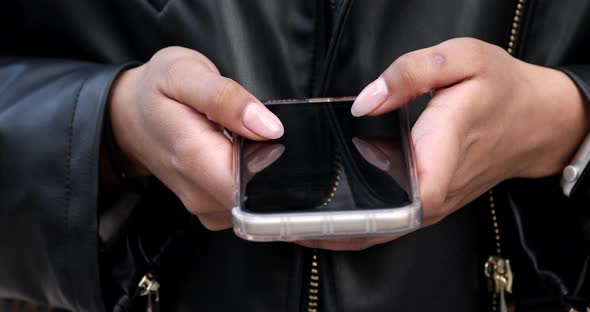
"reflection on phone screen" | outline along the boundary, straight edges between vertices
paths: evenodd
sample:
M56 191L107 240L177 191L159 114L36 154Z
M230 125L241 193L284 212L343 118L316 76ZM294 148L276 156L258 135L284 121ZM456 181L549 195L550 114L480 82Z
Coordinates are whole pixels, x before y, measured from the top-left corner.
M242 208L246 211L257 213L270 213L381 209L389 209L408 205L412 196L405 143L403 139L400 115L398 111L375 117L353 117L350 113L351 101L327 103L274 104L268 106L281 120L285 128L284 136L277 140L258 142L243 139L240 158L241 168L240 176Z

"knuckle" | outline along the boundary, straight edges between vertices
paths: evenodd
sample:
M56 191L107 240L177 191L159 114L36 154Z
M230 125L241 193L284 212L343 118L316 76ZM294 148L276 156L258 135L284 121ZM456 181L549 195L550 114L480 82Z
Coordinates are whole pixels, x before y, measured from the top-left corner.
M214 72L219 73L217 67L203 54L195 50L189 49L182 47L170 47L160 50L155 54L162 58L164 62L168 62L173 61L179 59L188 59L194 62L192 64L200 65L208 68Z
M478 39L472 38L457 38L459 39L454 39L456 44L457 44L457 48L459 48L469 52L476 55L481 53L483 51L485 43L482 41Z
M511 55L503 48L499 46L494 44L490 44L486 43L487 48L486 50L490 51L487 53L492 53L500 55L509 56Z
M476 73L480 73L485 70L485 67L489 59L489 54L493 49L490 48L495 46L479 39L469 37L457 38L448 40L440 44L453 51L456 51L463 55L463 64L473 69L472 71Z
M218 75L220 75L220 73L218 69L215 65L211 60L201 53L197 51L193 51L196 59L198 59L200 63L205 66L210 70Z
M175 89L174 87L178 82L183 80L183 77L182 77L184 69L190 66L194 66L194 61L193 61L186 57L177 57L166 61L160 76L157 87L161 90L167 93Z
M409 53L403 55L396 60L394 64L394 68L398 75L402 83L409 86L415 85L418 81L416 70L417 66L419 66L419 62L415 53Z
M218 85L215 89L213 96L208 106L208 110L206 114L210 119L214 121L218 121L218 117L222 112L226 110L228 103L233 99L237 97L240 91L241 87L233 80L228 78L222 77Z
M155 88L163 93L166 93L173 89L174 82L176 75L175 70L176 72L176 69L169 67L168 67L156 82Z
M159 87L166 91L175 90L174 86L188 81L192 78L188 76L197 73L208 67L199 58L195 58L193 54L184 53L184 54L167 59L162 62L159 72L161 78L159 81Z
M168 62L168 70L174 73L178 73L182 71L184 69L191 66L194 66L196 62L193 58L186 56L180 56L182 57L177 57L173 59Z
M468 55L473 67L474 67L476 72L481 72L484 68L486 63L489 45L483 41L476 39L468 38L463 39L461 49L463 49Z
M170 46L161 49L154 54L150 60L150 61L167 62L172 61L179 58L188 57L194 57L194 55L199 54L200 56L200 53L196 51L186 48L178 46Z
M153 54L148 63L161 63L166 64L173 63L177 60L182 59L189 59L195 62L199 63L208 67L217 72L217 69L209 58L208 58L203 54L195 50L190 49L178 46L170 46L159 50Z
M184 50L185 49L177 46L170 46L172 47L167 47L163 48L156 52L152 58L152 60L157 59L161 59L165 60L177 55L183 52Z

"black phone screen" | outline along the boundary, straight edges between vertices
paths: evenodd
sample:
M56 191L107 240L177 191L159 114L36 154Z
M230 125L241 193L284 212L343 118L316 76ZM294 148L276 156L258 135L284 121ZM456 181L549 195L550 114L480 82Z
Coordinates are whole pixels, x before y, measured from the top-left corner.
M240 198L243 211L255 213L272 213L387 209L408 206L412 199L407 144L402 127L408 126L399 110L375 117L353 117L350 112L352 101L341 101L314 103L277 103L266 106L283 122L285 133L280 139L262 142L242 139L240 153Z

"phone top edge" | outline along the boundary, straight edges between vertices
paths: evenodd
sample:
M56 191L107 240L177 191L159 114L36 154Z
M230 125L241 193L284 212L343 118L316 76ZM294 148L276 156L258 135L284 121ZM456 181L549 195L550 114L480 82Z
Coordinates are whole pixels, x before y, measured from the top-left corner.
M323 103L344 102L348 102L356 100L356 96L346 96L344 97L323 97L315 98L293 99L280 99L263 101L263 104L268 105L293 104L294 103Z

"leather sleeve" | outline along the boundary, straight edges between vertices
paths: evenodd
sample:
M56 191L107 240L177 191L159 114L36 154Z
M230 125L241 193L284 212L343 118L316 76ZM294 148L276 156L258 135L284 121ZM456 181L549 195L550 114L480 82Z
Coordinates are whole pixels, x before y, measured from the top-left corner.
M99 176L99 149L103 114L111 83L122 67L111 65L101 65L63 60L0 58L0 297L17 298L75 311L101 311L102 307L98 268L97 203Z
M571 65L558 68L561 70L571 78L577 86L581 93L585 96L586 100L586 104L590 105L590 65L586 64L582 65ZM575 196L582 199L590 201L590 176L586 175L577 183L581 183L576 187L577 190Z

